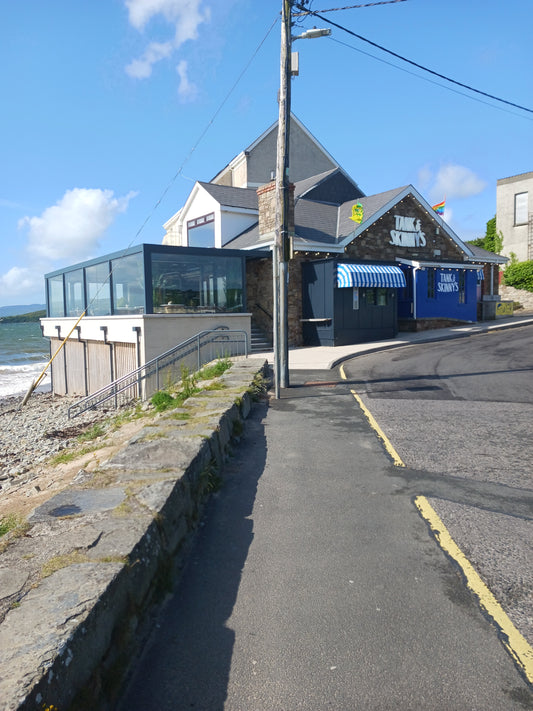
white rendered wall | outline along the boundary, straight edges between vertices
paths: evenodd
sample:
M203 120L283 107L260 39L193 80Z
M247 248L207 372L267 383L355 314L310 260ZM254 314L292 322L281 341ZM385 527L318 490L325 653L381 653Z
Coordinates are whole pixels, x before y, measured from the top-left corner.
M221 243L216 245L220 248L245 230L258 222L258 212L255 211L241 212L222 210L220 222L220 230L216 233L221 235Z
M496 229L503 233L503 245L502 254L509 257L511 253L515 253L519 261L525 261L533 258L532 254L528 254L528 224L514 225L515 211L515 195L524 192L528 193L528 217L533 214L533 172L525 174L497 181L497 200Z
M133 328L140 327L140 355L142 364L202 331L216 328L222 325L226 326L231 330L245 330L250 343L250 329L251 313L227 313L225 314L161 314L97 317L84 317L79 325L79 339L85 341L104 342L104 331L100 328L103 326L107 328L106 338L108 343L137 343L137 333ZM78 320L74 318L43 318L41 322L44 336L49 338L58 336L56 326L61 325L60 336L64 339ZM78 329L70 336L70 340L78 340Z

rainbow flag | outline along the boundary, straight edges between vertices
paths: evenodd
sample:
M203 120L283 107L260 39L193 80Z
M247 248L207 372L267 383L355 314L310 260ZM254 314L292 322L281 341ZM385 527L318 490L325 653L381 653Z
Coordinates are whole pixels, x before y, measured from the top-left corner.
M432 208L440 217L444 214L446 199L441 202L437 204L432 206Z

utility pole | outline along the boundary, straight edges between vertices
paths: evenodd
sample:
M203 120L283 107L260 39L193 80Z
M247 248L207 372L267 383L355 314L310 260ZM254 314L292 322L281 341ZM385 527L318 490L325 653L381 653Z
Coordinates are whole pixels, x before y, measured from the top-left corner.
M288 266L290 243L288 215L289 209L289 148L291 101L291 12L293 0L282 0L280 67L279 113L277 149L275 198L276 200L276 227L273 257L274 307L274 337L275 393L277 399L280 395L280 387L289 388L288 345Z
M282 0L280 68L279 113L277 147L275 198L276 204L276 217L275 238L273 250L273 314L275 397L279 400L281 388L289 388L288 335L288 296L290 245L291 237L289 233L289 157L291 98L291 83L292 40L320 37L332 34L331 30L312 28L295 37L291 36L292 24L292 7L296 0Z

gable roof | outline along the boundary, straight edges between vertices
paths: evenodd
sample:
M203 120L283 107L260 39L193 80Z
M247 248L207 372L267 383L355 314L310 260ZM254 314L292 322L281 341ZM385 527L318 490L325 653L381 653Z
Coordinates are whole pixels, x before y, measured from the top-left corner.
M394 189L373 195L360 198L358 201L363 207L363 222L367 227L397 202L398 197L406 191L410 186L403 186ZM352 199L339 207L339 227L338 236L341 241L346 238L353 239L354 233L357 225L351 218L354 203Z
M247 178L248 184L252 184L257 187L261 184L268 182L271 170L275 169L276 163L276 148L278 119L248 146L238 154L211 179L211 183L224 182L232 171L241 168L244 162L248 165L251 160L254 166L253 172L255 176L252 180L248 174ZM310 171L309 154L314 152L315 158L321 155L320 166L323 170L325 165L339 168L339 164L295 115L291 111L290 126L297 130L293 131L295 137L303 138L307 145L307 150L302 151L301 145L299 155L306 155L306 164L303 170L307 176ZM268 154L270 158L261 173L261 179L256 175L258 163L265 160L265 145L269 146ZM292 157L291 162L291 167L296 168L293 158L294 158L293 150L297 150L291 141L290 153ZM315 171L319 166L315 164ZM300 174L302 171L302 166L300 166Z
M256 190L251 188L240 188L215 184L206 182L199 182L197 183L208 192L217 202L226 207L241 208L258 211L258 199Z
M359 188L336 169L299 182L295 185L294 232L294 248L298 251L309 251L343 253L346 247L404 198L408 195L412 196L435 222L457 245L465 253L467 261L494 261L494 255L483 250L487 259L478 251L474 252L472 245L465 244L432 208L419 192L411 184L369 196L356 196L340 204L323 201L313 198L333 195L338 179L342 178L344 186L350 184L353 190ZM256 223L229 242L225 246L240 249L252 249L269 245L270 241L260 240L258 224ZM363 206L363 219L360 225L351 219L353 205L357 202Z
M314 201L339 205L348 200L355 200L365 195L356 183L339 167L299 181L295 185L295 198L303 198Z
M340 241L344 248L359 235L366 230L397 203L408 195L411 195L437 224L457 245L465 254L467 258L473 258L474 256L470 246L462 241L449 225L434 211L432 207L418 191L411 184L403 187L384 192L370 197L366 205L369 213L365 213L364 197L360 201L363 206L363 221L349 234ZM346 206L342 207L346 210Z

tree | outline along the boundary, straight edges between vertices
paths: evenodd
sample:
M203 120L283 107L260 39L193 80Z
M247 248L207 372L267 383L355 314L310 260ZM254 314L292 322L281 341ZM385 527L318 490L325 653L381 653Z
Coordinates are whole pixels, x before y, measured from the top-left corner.
M496 227L496 218L495 216L486 222L486 232L484 237L470 241L469 244L479 247L491 252L499 254L501 251L503 244L503 235L501 232L497 232Z

